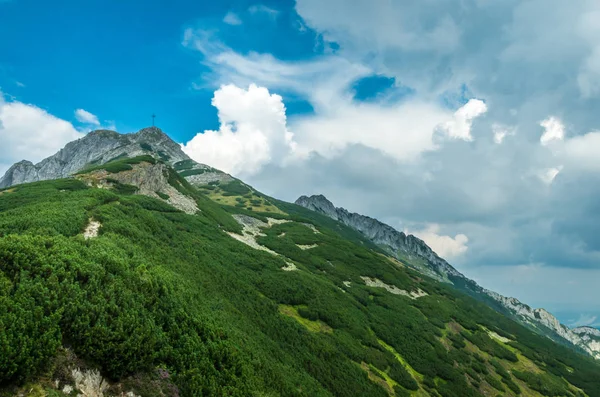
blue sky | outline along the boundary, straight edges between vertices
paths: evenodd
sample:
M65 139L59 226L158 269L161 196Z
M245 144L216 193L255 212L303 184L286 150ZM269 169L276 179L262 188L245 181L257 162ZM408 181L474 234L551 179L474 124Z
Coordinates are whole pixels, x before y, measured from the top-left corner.
M34 104L63 119L76 121L73 116L74 108L84 108L123 131L133 131L148 125L153 111L158 115L157 122L175 138L184 141L202 129L218 127L216 110L209 104L214 90L194 90L191 85L207 70L201 66L202 56L181 45L184 30L191 26L213 30L238 51L264 51L272 53L283 59L299 59L314 56L314 34L302 34L294 27L293 2L263 2L263 7L276 7L278 14L276 20L265 11L249 11L254 2L244 1L201 2L189 1L151 1L139 2L74 1L46 2L30 0L12 0L1 4L0 15L0 85L5 93L22 102ZM248 17L243 25L229 25L221 21L229 11ZM300 101L298 105L291 103L287 106L293 112L296 106L301 112L311 108Z
M464 273L486 287L555 312L568 324L600 324L600 209L596 199L600 194L600 3L594 0L458 0L411 2L373 2L369 0L223 1L151 1L141 2L0 0L0 172L23 158L38 161L94 128L110 128L129 133L151 124L150 114L157 113L157 124L183 147L192 158L232 173L270 195L293 202L299 195L323 193L337 205L380 219L421 238Z

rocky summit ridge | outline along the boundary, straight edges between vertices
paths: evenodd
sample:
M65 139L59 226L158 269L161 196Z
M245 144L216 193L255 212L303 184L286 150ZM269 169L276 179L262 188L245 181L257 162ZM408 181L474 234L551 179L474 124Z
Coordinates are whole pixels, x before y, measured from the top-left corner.
M583 327L571 329L560 323L558 319L544 309L534 309L514 298L505 296L481 287L474 281L466 277L458 271L445 260L441 258L422 240L412 235L401 232L388 225L368 216L350 212L343 208L338 208L323 195L300 196L295 203L306 208L325 215L346 225L358 231L389 254L423 274L440 281L449 283L484 302L501 312L510 316L514 319L539 333L547 336L562 343L566 342L585 352L595 358L600 360L600 330L588 327Z
M169 165L186 171L186 178L191 184L200 177L203 182L231 178L227 174L192 160L183 152L180 145L175 142L158 127L149 127L132 134L121 134L115 131L107 130L99 130L93 131L81 138L69 143L55 154L35 164L27 160L23 160L11 166L0 180L0 188L4 188L19 184L67 177L90 166L101 165L117 159L134 157L148 154L164 162Z

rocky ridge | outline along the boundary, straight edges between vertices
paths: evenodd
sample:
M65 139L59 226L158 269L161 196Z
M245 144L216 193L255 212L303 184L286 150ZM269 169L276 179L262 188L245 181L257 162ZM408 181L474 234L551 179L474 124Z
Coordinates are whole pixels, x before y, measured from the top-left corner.
M580 348L593 357L600 360L600 330L589 327L580 327L571 329L565 325L561 324L557 318L545 309L541 308L534 309L515 298L507 297L490 290L484 289L485 293L499 302L506 308L510 310L517 319L533 328L537 329L542 333L547 330L551 331L572 344Z
M600 360L600 331L589 327L583 327L571 329L560 323L558 319L544 309L534 309L514 298L505 296L483 288L459 272L446 261L438 256L426 243L414 236L396 230L390 226L370 217L350 212L343 208L337 208L324 195L300 196L295 203L308 209L321 213L350 227L360 232L392 256L404 263L409 264L416 270L428 276L438 280L453 284L458 288L488 303L493 302L492 306L496 309L510 315L516 320L540 333L560 342L565 341L595 358Z
M142 155L148 154L176 168L180 165L185 165L186 179L193 184L204 184L216 180L233 179L231 176L213 168L193 161L183 152L180 145L175 142L157 127L149 127L132 134L121 134L115 131L105 130L92 131L82 138L69 143L55 154L35 164L27 160L23 160L11 166L0 180L0 189L19 184L67 177L92 165L101 165L116 159L127 157L131 158Z
M411 259L414 264L416 258L416 264L425 262L423 266L418 266L417 270L431 277L440 281L450 282L449 276L464 277L463 275L436 254L427 244L417 237L400 232L390 226L370 217L350 212L343 208L336 208L324 195L317 195L309 197L302 196L296 200L296 204L323 214L359 231L369 239L393 256L402 261L405 258Z

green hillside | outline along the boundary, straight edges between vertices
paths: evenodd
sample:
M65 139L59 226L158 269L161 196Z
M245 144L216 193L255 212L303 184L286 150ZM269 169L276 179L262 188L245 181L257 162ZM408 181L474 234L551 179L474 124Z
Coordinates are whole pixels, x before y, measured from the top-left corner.
M86 186L84 173L75 178L21 185L0 192L0 395L76 396L82 387L73 372L99 370L106 382L103 395L180 396L511 396L600 396L600 364L535 334L450 286L430 280L386 256L351 229L301 207L271 199L240 184L194 188L171 169L169 184L196 201L199 212L190 216L160 199L135 194L136 187L114 183L110 189ZM129 172L134 161L108 172ZM98 226L98 235L89 226Z

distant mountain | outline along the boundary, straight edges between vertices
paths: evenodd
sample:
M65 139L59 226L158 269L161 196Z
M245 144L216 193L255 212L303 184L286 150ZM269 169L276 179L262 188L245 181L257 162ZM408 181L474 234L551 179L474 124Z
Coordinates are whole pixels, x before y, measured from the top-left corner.
M204 183L232 178L228 175L211 167L194 162L182 151L180 145L172 140L157 127L149 127L132 134L120 134L114 131L106 130L98 130L91 132L82 138L69 143L62 149L55 154L35 164L26 160L21 161L11 166L0 180L0 188L7 187L23 183L62 178L69 176L89 166L100 165L122 158L131 158L146 154L150 155L165 162L178 170L185 170L185 178L192 183Z
M514 298L509 298L481 287L474 281L464 276L446 261L438 256L425 242L415 236L398 231L390 226L370 217L350 212L343 208L337 208L324 195L300 196L295 203L304 207L323 214L344 224L360 232L392 256L423 274L440 281L452 284L461 290L487 303L496 310L509 315L520 322L542 334L560 342L566 342L600 360L600 331L589 328L572 330L562 324L550 313L543 309L534 309Z

